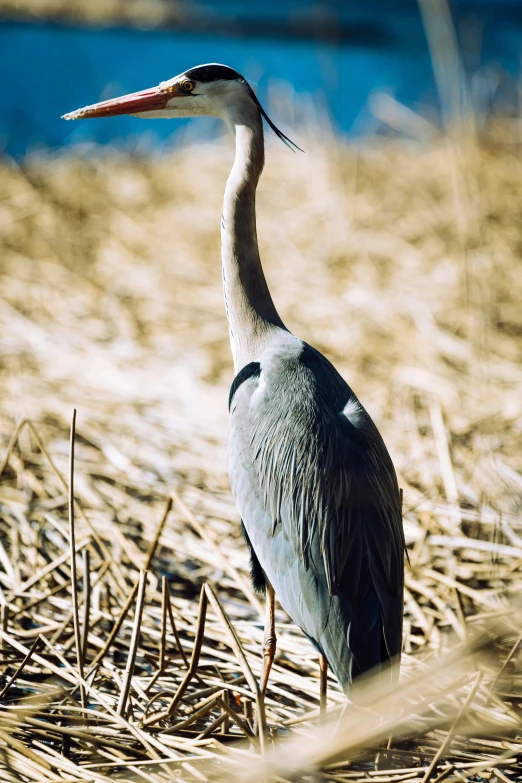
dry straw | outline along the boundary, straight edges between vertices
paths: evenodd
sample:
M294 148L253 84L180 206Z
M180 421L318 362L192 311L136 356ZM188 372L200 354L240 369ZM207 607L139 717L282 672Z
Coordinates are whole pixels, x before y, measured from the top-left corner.
M442 140L415 151L388 140L362 149L309 147L303 159L271 147L259 198L259 230L267 273L286 322L332 357L379 422L399 470L411 564L407 567L404 666L398 690L374 684L355 706L347 707L333 680L329 681L328 713L337 729L319 726L319 666L311 646L280 612L278 654L265 704L267 735L264 762L252 730L262 658L261 608L248 583L248 564L225 474L226 392L232 373L219 278L219 203L230 152L220 144L186 150L159 162L113 156L90 164L69 157L21 168L6 160L3 168L1 301L3 373L1 424L5 448L0 468L2 641L3 671L0 742L5 774L24 780L211 780L218 778L300 779L302 768L321 780L429 781L495 777L503 781L518 775L521 686L518 664L520 622L511 608L521 588L522 543L519 501L522 486L519 309L519 162L508 138L504 144L472 146ZM73 452L68 443L71 402L80 409ZM71 571L69 514L72 509L78 574ZM75 461L73 498L64 479L71 453Z

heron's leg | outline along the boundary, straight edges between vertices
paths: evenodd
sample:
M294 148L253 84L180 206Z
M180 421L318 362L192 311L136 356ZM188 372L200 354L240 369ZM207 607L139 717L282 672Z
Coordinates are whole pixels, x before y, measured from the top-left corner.
M320 722L324 722L326 718L327 700L327 684L328 664L325 656L321 654L319 657L320 675Z
M266 585L266 604L265 625L263 651L263 666L260 684L260 689L264 697L267 688L270 672L275 655L276 649L275 616L275 596L273 588L267 580Z

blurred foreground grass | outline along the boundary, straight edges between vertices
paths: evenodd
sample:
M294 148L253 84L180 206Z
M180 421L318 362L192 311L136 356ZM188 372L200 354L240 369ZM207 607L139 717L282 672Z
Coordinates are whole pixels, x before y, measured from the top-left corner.
M212 613L207 621L198 681L193 681L173 715L163 715L185 671L172 629L166 627L164 575L183 649L191 655L198 614L197 594L205 581L212 584L257 675L261 664L260 606L248 587L248 562L226 476L227 393L233 374L221 289L218 230L222 195L233 153L230 141L176 150L170 157L145 160L114 156L33 160L22 167L4 159L0 171L0 434L7 458L0 465L2 639L6 683L39 633L48 640L10 688L0 711L0 740L6 753L4 780L135 779L120 765L132 759L151 780L210 780L219 770L230 779L255 757L256 748L231 749L230 742L245 735L230 706L247 720L252 716L245 671L230 645L225 626ZM414 687L392 693L391 725L380 716L369 728L359 719L343 735L342 747L301 758L303 769L346 759L323 775L324 780L362 779L371 768L383 737L393 733L387 763L398 770L388 780L426 780L427 766L452 725L456 708L468 697L469 723L460 739L436 759L429 776L465 779L479 770L484 779L519 774L521 702L519 651L514 652L494 693L489 690L519 633L519 620L509 615L522 587L522 165L518 147L505 137L479 147L470 139L435 139L427 148L380 139L361 148L306 143L306 155L270 145L258 196L258 231L266 274L277 306L288 328L321 349L336 365L377 421L399 472L411 566L407 566L403 681L422 682L424 669L498 616L507 617L486 662L472 654L446 684L449 702L432 704L437 688L416 686L424 723L392 724L408 717ZM272 736L317 736L318 666L308 641L279 613L278 657L265 706ZM79 567L81 602L91 580L84 671L90 671L89 719L63 690L76 682L69 562L66 482L70 409L77 406L76 497L83 513L77 513L77 544L91 556ZM151 565L143 615L125 617L118 638L105 650L104 645L141 568ZM124 689L133 623L141 624L135 668L127 675L131 692L120 711L125 725L110 716ZM44 740L30 729L33 708L47 722ZM343 698L332 681L329 705L336 720ZM158 529L166 498L174 492L175 501L162 532ZM80 724L106 739L94 744L76 731ZM74 726L77 736L66 741L63 727ZM144 764L172 758L169 767ZM284 779L300 779L300 765ZM376 721L389 733L375 736Z

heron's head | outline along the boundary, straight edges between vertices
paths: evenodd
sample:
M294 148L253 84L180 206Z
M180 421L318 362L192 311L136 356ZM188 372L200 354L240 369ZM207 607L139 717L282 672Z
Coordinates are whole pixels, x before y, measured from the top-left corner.
M175 77L152 88L91 105L63 115L65 120L73 120L128 115L147 118L184 118L198 116L213 116L221 118L232 124L247 121L249 116L256 115L264 117L271 128L288 146L296 147L270 120L249 84L238 72L227 66L219 64L207 64L194 67Z

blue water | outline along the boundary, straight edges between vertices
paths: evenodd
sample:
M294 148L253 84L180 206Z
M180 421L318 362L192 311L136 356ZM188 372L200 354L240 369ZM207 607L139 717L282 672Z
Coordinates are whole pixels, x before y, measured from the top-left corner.
M259 37L251 30L249 36L234 37L221 33L121 28L85 29L49 24L0 22L0 148L17 157L34 150L89 143L110 144L129 149L159 148L168 143L183 121L154 121L125 117L69 123L59 118L65 112L102 99L152 86L198 63L216 61L232 65L252 81L263 103L274 84L288 83L293 88L284 92L286 102L298 106L312 99L320 116L327 116L342 133L361 135L375 127L367 103L370 93L384 89L409 106L437 115L437 95L425 36L416 3L372 0L344 4L338 0L323 7L340 13L345 24L364 22L371 33L359 41L347 40L332 43L310 40L288 41L281 35ZM477 70L484 63L493 64L499 73L518 74L522 36L522 7L512 0L511 4L462 2L461 17L471 22L474 40L469 52L470 68ZM259 4L224 3L222 13L236 14L239 6L267 14L267 1ZM215 132L215 122L193 120L187 132L204 136ZM287 13L304 4L291 0L269 3L273 13L277 5ZM292 135L291 111L284 107L284 129Z

